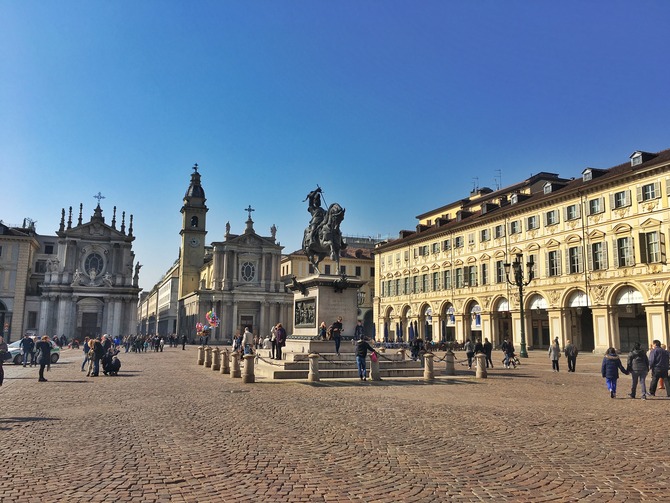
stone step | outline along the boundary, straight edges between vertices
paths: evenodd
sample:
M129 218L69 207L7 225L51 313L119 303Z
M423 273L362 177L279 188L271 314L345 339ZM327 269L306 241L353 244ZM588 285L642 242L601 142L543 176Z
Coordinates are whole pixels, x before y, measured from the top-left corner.
M308 380L309 370L285 370L263 369L270 372L265 372L258 368L255 375L278 380L293 379ZM394 369L388 369L384 370L380 368L380 378L406 377L423 377L423 368ZM319 379L353 379L359 377L357 369L323 370L319 368ZM369 378L370 369L368 367L367 374Z

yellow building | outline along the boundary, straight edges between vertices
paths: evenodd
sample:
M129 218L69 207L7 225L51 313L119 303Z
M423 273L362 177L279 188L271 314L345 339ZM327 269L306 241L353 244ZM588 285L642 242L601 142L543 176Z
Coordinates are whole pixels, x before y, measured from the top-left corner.
M670 222L670 149L656 154L636 150L626 163L607 169L586 168L579 178L566 179L545 171L502 190L478 189L468 197L418 216L416 231L401 231L399 238L379 245L375 251L376 291L374 314L378 339L407 339L414 334L431 341L462 341L468 338L487 338L497 345L508 335L518 349L523 331L529 348L546 348L557 336L562 347L569 339L582 350L605 351L610 345L625 351L638 341L647 346L654 338L668 344L668 309L670 298L670 267L667 262L665 244ZM514 260L521 260L524 287L509 284L505 264L510 269L509 276L514 282Z
M358 290L358 307L357 320L363 323L366 335L371 337L374 332L372 301L374 297L374 280L375 276L374 253L374 248L379 239L344 236L347 247L341 251L340 260L340 269L339 273L365 281L364 285ZM302 249L282 257L281 266L281 278L288 285L294 275L298 281L316 273ZM322 261L320 268L325 275L338 275L337 264L328 257ZM318 320L325 321L328 325L336 320Z

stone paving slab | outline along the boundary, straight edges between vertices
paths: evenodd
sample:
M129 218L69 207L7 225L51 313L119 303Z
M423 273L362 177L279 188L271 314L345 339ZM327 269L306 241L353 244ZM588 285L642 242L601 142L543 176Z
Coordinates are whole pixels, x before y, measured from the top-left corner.
M549 502L669 501L670 462L667 423L670 400L659 397L645 401L625 399L631 378L621 376L618 399L611 400L599 372L601 357L580 354L577 373L553 373L545 352L531 353L518 370L492 369L487 380L473 379L475 373L458 364L455 378L439 375L443 364L435 363L437 381L425 384L420 378L392 379L375 382L348 379L318 382L262 380L250 385L196 364L196 348L166 348L163 353L121 354L122 366L119 377L86 378L80 370L80 351L63 350L61 361L47 373L48 383L37 383L37 369L6 365L6 383L0 390L0 473L0 502L200 502L207 501L246 502L467 502L482 501Z

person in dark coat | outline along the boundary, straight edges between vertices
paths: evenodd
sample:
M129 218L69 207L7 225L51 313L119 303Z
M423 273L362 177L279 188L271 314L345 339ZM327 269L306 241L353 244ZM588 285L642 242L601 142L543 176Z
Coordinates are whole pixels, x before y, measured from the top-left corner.
M575 372L576 360L578 353L577 347L568 340L566 345L564 348L564 353L566 357L568 366L568 372Z
M646 400L647 391L645 382L649 367L649 361L645 351L641 347L640 343L636 342L632 351L629 353L627 363L627 370L632 374L632 383L631 392L629 395L630 398L635 398L638 381L639 379L642 394L641 398Z
M181 337L182 346L182 350L185 350L185 346L187 341L187 337L184 333Z
M616 398L617 381L619 376L619 369L625 374L628 375L629 373L622 365L615 348L610 347L603 359L601 370L602 377L606 379L606 384L610 393L611 398Z
M4 341L3 336L0 336L0 386L2 386L4 378L4 373L3 364L5 359L7 355L11 355L9 351L8 345Z
M51 344L47 335L43 335L41 339L36 345L36 362L39 366L39 382L46 382L47 380L44 376L44 369L49 366L51 362L50 358L51 348Z
M366 360L367 352L369 351L376 354L376 351L372 348L368 342L366 337L364 336L356 343L356 359L360 380L365 381L366 379Z
M276 359L281 361L282 357L282 349L285 345L286 341L286 332L281 323L278 323L276 327L277 328L276 333Z
M492 355L493 344L487 339L489 338L485 338L485 341L483 345L485 356L486 354L486 368L490 368L489 367L493 368Z
M92 347L93 355L93 360L92 371L89 376L95 377L99 376L100 362L106 352L103 345L101 341L97 339L94 339L92 344L92 346L90 340L88 345Z
M663 349L659 340L654 340L653 343L654 347L649 354L649 366L652 376L648 395L655 396L658 380L661 379L664 381L667 396L670 397L670 383L668 377L668 372L670 365L670 356L667 350Z

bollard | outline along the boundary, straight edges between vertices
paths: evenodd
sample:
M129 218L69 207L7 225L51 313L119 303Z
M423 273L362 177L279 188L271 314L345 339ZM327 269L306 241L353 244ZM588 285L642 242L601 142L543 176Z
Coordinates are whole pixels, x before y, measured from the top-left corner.
M454 353L450 350L449 349L445 355L445 358L446 365L445 374L447 375L455 375L455 357Z
M430 353L426 353L423 355L424 361L424 381L434 381L434 361L433 363L434 354Z
M229 357L228 349L224 348L220 350L221 356L221 366L220 373L223 374L229 374L230 372Z
M406 350L403 348L396 353L399 355L400 355L400 361L405 361L406 357Z
M319 368L319 359L320 355L315 353L308 354L309 362L309 367L308 382L316 382L320 381Z
M244 355L244 373L242 376L242 383L255 383L254 364L255 355L251 354L246 354L248 355Z
M232 378L241 378L240 362L239 360L240 356L239 352L235 351L231 354L232 362L230 374Z
M206 368L210 368L212 364L212 348L208 346L205 349L205 354L204 365Z
M380 371L379 358L373 359L371 355L370 362L370 379L373 381L381 381Z
M197 349L197 364L199 365L203 365L204 363L204 346L199 346Z
M486 363L486 357L485 353L477 353L475 356L476 378L487 378Z
M220 369L220 350L216 348L214 348L212 352L212 363L211 367L213 371L219 371Z

